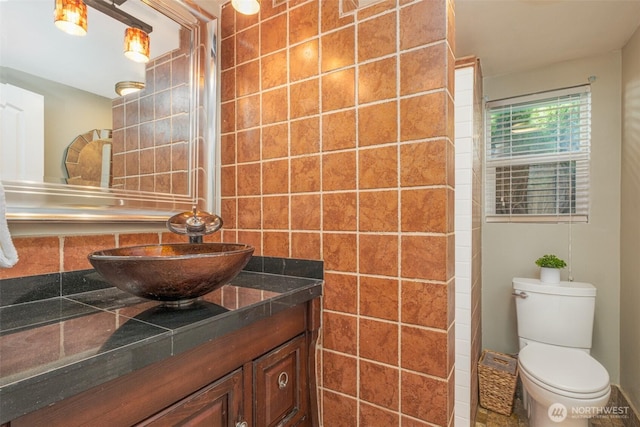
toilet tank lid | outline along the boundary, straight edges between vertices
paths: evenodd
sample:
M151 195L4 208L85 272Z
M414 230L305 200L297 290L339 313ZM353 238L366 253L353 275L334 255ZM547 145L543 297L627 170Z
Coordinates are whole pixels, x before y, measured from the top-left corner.
M581 296L590 297L596 295L596 289L594 285L584 282L576 282L562 281L557 284L550 284L542 283L539 279L529 278L519 278L517 277L512 280L513 289L527 292L560 295Z

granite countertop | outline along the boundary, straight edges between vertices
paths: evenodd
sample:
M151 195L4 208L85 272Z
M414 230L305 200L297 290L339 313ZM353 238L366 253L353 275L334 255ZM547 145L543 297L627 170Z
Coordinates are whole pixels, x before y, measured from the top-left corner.
M62 283L58 296L6 304L6 294L18 287L0 280L0 291L5 290L4 306L0 306L0 424L41 408L151 364L186 351L278 312L320 296L322 292L322 262L253 257L247 267L227 285L207 295L189 307L179 309L167 308L160 303L139 298L107 285L94 270L73 273L82 284L76 293L65 292ZM42 291L32 291L33 294L42 295Z

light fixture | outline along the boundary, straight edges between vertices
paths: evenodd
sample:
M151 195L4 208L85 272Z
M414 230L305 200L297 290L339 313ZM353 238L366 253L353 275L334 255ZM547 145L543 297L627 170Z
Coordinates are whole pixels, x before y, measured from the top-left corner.
M260 9L260 4L258 0L232 0L231 3L234 9L239 12L246 15L252 15L258 13Z
M150 60L150 42L149 35L153 30L152 26L117 8L128 0L55 0L54 19L55 24L64 31L76 35L85 35L87 31L87 5L92 8L124 24L128 27L125 31L124 55L135 62L146 63Z
M148 34L139 28L133 27L129 27L125 30L124 49L124 53L126 57L136 62L143 63L147 63L149 60L149 54L150 50L149 45L150 43Z
M145 85L143 82L129 81L121 81L115 84L115 89L116 93L120 96L124 96L138 91L144 89Z
M54 22L57 27L63 31L71 35L84 36L87 32L87 7L82 0L55 0L54 17Z

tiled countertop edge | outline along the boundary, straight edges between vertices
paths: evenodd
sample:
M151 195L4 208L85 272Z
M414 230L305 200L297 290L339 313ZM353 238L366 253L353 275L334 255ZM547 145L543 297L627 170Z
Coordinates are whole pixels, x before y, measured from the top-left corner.
M322 295L322 262L258 257L254 257L247 267L232 283L242 286L260 288L276 282L285 282L285 291L275 297L203 320L194 322L175 329L158 329L158 333L131 344L98 354L4 386L0 388L0 424L74 395L169 357L176 355L286 309ZM48 298L61 298L77 303L84 303L81 298L96 292L108 292L110 287L104 284L99 277L91 277L95 272L88 270L82 272L62 273L59 278L60 296L48 296ZM49 294L38 289L35 278L25 278L32 286L27 287L27 294L40 296ZM57 286L55 275L40 276L47 284ZM305 266L309 268L311 278L300 277L305 272ZM6 282L0 281L0 293ZM83 291L79 293L70 293L71 289ZM299 274L297 277L283 273Z

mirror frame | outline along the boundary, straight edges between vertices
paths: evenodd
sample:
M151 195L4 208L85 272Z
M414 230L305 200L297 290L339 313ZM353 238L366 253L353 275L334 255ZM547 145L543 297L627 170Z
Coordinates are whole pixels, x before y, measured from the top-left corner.
M188 194L182 195L49 183L14 181L2 181L6 199L6 216L9 221L85 222L164 222L175 213L190 210L195 206L202 210L213 211L220 175L216 172L217 86L217 19L190 0L141 0L146 4L191 31L191 50L189 76L190 105L189 110L190 142L189 177Z

